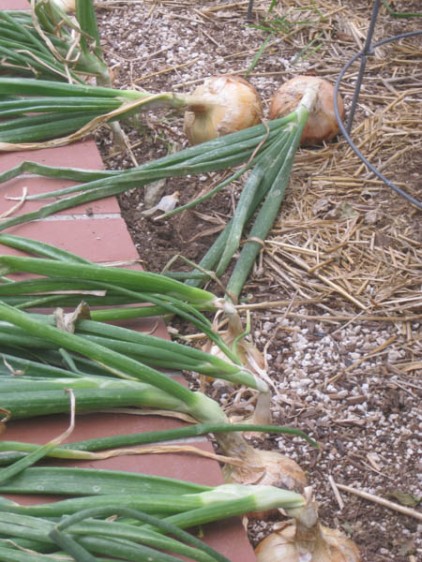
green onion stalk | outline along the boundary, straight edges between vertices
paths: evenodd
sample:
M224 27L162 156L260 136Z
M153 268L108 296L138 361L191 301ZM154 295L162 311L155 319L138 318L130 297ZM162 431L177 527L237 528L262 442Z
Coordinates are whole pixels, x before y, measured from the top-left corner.
M73 180L81 183L61 189L27 197L26 200L54 199L54 201L33 212L27 213L0 221L0 230L34 220L38 220L75 206L122 193L128 190L141 187L157 180L172 177L200 174L229 168L247 162L243 172L250 168L255 157L259 156L295 118L294 114L272 121L266 125L257 125L177 152L130 169L117 171L87 170L46 166L35 162L24 162L15 167L0 174L0 182L5 182L26 173L36 174L41 176Z
M78 560L97 560L98 555L116 556L123 560L139 560L146 556L156 560L171 561L173 553L201 562L228 562L224 557L183 530L254 511L264 511L277 508L295 511L304 505L304 497L296 493L267 486L222 485L213 488L167 478L118 471L69 468L44 468L28 468L0 486L1 492L19 494L58 494L70 496L68 499L34 506L25 506L0 497L0 538L0 560L25 560L16 556L25 549L31 549L36 561L45 562L44 553L54 555L59 549Z
M130 290L154 294L166 294L187 303L199 305L205 309L209 308L214 309L219 303L218 298L208 291L201 289L193 289L182 283L160 274L117 267L108 267L91 263L59 261L55 259L26 257L7 255L0 255L0 274L7 275L14 273L28 273L55 279L66 278L70 280L80 280L94 283L99 277L105 286L109 284L114 285ZM8 282L2 288L8 293ZM34 287L38 281L34 279Z
M13 248L30 255L48 258L62 261L80 263L92 263L87 260L73 253L46 243L42 243L38 241L24 237L4 233L0 235L0 244L8 247Z
M73 142L87 135L104 123L117 120L125 116L131 115L151 106L165 106L182 110L196 101L193 97L164 92L156 94L134 90L122 90L106 87L82 84L72 84L27 78L0 77L0 90L4 97L0 109L0 151L27 150L58 146Z
M128 376L133 380L117 381L110 379L102 379L94 385L95 391L106 396L115 394L115 399L120 401L120 405L128 405L128 401L134 400L130 393L136 393L136 399L142 403L148 399L157 399L157 407L178 409L201 421L227 421L216 403L200 393L194 393L171 378L133 359L97 343L86 340L78 335L64 331L40 321L26 313L0 302L1 319L21 328L28 334L52 342L59 347L75 353L81 354L105 367L111 372L124 378ZM12 390L8 394L2 393L2 407L10 411L14 417L19 417L19 411L23 411L27 415L26 409L31 405L19 400L19 392L13 391L13 386L16 379L12 378L11 382L2 382L2 386L6 388L12 386ZM81 409L90 408L93 393L92 389L93 381L84 378L79 380L80 394L75 395ZM58 393L53 389L38 392L37 401L46 402L48 397L48 392ZM147 383L147 387L137 387L138 382ZM64 379L63 384L69 384L69 379ZM162 394L154 392L160 389ZM58 383L50 382L53 386ZM57 407L64 407L63 403Z
M39 543L43 552L43 545L53 542L62 547L69 541L58 532L84 521L84 525L74 530L79 540L84 533L89 536L105 534L105 538L122 537L122 531L126 533L124 538L134 539L136 543L162 547L171 545L168 541L157 543L160 534L170 533L174 539L188 538L176 530L205 524L217 520L254 511L263 511L280 508L294 511L303 508L305 501L303 496L293 492L264 485L247 485L231 484L212 487L168 478L110 470L61 467L31 467L29 462L35 462L47 451L46 446L40 446L36 454L30 453L28 457L0 470L0 492L5 493L67 496L67 499L45 504L39 503L33 506L21 505L0 496L0 537L6 534L8 539L32 541L32 548ZM39 532L46 521L39 518L47 518L56 526L48 529L47 535ZM106 517L108 529L100 520ZM110 528L110 516L116 525ZM135 522L135 528L125 527ZM82 545L78 539L74 545ZM74 539L67 537L72 545Z
M199 263L200 268L214 271L217 276L223 275L240 246L248 223L253 219L233 271L226 286L226 292L229 299L236 303L253 266L255 260L265 241L280 210L298 146L303 132L317 99L318 90L311 86L305 93L297 108L292 112L290 121L269 148L258 161L247 179L232 219ZM201 280L191 280L186 282L192 286L200 286ZM254 216L258 209L258 215Z
M4 303L23 309L38 306L55 309L72 304L79 305L81 301L88 304L76 312L70 327L84 338L104 345L153 367L195 371L203 375L225 379L235 384L244 384L263 393L268 393L268 385L243 367L235 347L227 345L205 317L196 308L214 311L221 307L226 310L227 306L210 292L190 287L165 276L121 268L105 268L81 259L76 255L39 242L11 235L0 235L0 242L39 257L24 258L13 256L0 256L0 261L3 273L20 272L36 274L37 278L18 282L6 277L0 285L0 297ZM192 322L199 330L203 331L222 353L222 358L200 350L123 328L103 323L146 314L146 310L153 313L175 313ZM17 327L12 329L7 323L0 323L0 338L3 345L46 351L59 353L54 345L37 337L24 337ZM127 308L109 308L110 302L123 296L128 297ZM57 317L41 315L37 319L51 324L60 321ZM154 300L157 306L151 311L151 306L132 306ZM91 306L108 306L98 311Z
M67 0L31 0L32 24L41 40L45 43L54 57L66 67L73 65L75 70L79 74L91 75L95 76L100 84L111 84L110 75L103 56L93 0L77 0L73 1Z
M299 429L282 426L249 424L245 423L227 423L223 424L194 424L184 427L159 431L117 435L74 442L57 445L46 453L46 457L61 459L82 460L96 460L130 453L129 447L138 447L166 441L171 441L213 434L231 432L266 432L272 434L285 434L300 437L313 446L317 446L316 442ZM0 444L0 465L5 466L25 457L39 448L36 444L19 441L12 441L2 440ZM26 383L38 384L39 380L27 378ZM134 455L139 449L134 449ZM26 385L22 384L21 389Z
M213 329L211 323L199 310L214 311L226 308L224 302L208 291L191 287L161 274L115 267L107 267L73 259L61 259L66 256L61 252L59 260L53 250L50 257L27 257L0 255L0 272L3 276L14 273L36 274L37 278L24 281L14 281L4 277L5 281L0 287L0 297L5 304L17 305L21 308L61 306L70 304L67 297L82 299L91 305L107 305L114 302L113 297L124 298L126 303L133 304L153 303L154 309L148 308L149 313L175 314L190 322L206 335L235 363L240 364L235 352L229 348ZM135 310L110 313L106 310L89 313L93 320L114 320L125 316L134 317L147 314L138 306Z
M241 384L262 392L267 392L267 385L258 380L242 366L201 350L129 329L90 320L78 320L67 327L85 341L97 343L133 359L146 366L173 371L193 371L204 376L223 379L228 381L232 384ZM31 337L25 331L6 322L0 322L0 346L4 350L6 346L35 355L39 352L44 352L59 369L64 360L62 348L55 344L38 336ZM9 369L16 371L26 369L42 373L42 358L39 362L27 360L26 365L24 356L15 358L3 353L9 364L14 365ZM96 374L98 367L94 362L81 361L79 355L69 354L77 374ZM56 322L55 317L47 317L43 315L37 315L39 321L54 326ZM0 372L7 372L7 366L0 366Z
M282 507L293 509L303 506L303 497L297 493L265 485L244 485L228 484L198 492L181 492L178 485L171 481L167 487L169 491L164 493L151 489L144 492L96 494L88 491L89 497L85 497L82 489L74 487L74 497L51 503L39 504L27 506L21 505L0 504L0 511L46 517L59 517L63 515L71 515L87 507L124 506L159 515L167 515L169 521L187 527L204 524L217 519L216 506L225 507L217 511L225 517L233 516L250 511L267 510ZM63 478L56 470L54 474L54 485L50 487L46 481L43 490L26 485L25 472L0 487L1 492L17 494L45 494L49 495L60 492L51 492L58 489L57 483ZM101 489L104 471L95 471L97 483L92 487ZM72 478L75 486L79 483L78 473ZM75 472L85 472L85 469L71 469ZM121 477L129 474L121 472ZM114 476L120 476L116 470ZM49 474L48 468L45 475Z
M265 511L277 508L292 510L302 509L305 502L303 495L265 485L245 485L233 484L211 487L173 479L119 471L61 467L30 467L51 450L48 444L35 449L24 458L0 470L0 492L18 494L41 494L67 496L67 499L31 506L21 505L0 496L0 538L3 534L16 547L30 547L37 552L51 552L51 540L69 554L79 556L80 548L92 546L97 553L94 542L81 542L83 534L98 536L102 535L108 546L108 553L115 554L113 538L129 539L135 542L128 551L124 548L119 550L119 558L128 552L139 556L139 545L149 545L181 553L181 545L172 543L165 539L160 542L159 535L172 534L172 540L183 538L192 547L192 543L179 530L254 511ZM76 536L63 535L61 531L83 520L84 524L79 530L74 529ZM48 536L40 532L40 526L45 526L45 521L39 518L55 519L54 528L48 528ZM126 525L134 522L136 526L130 530ZM107 521L107 528L100 520L104 516ZM109 526L111 521L118 522L113 527ZM200 543L193 543L195 547L200 547ZM104 553L104 547L100 547L100 553Z
M30 549L35 553L54 553L54 544L77 560L95 560L92 556L96 554L118 555L119 559L138 560L142 554L151 556L155 549L181 554L205 562L222 557L195 539L191 539L181 530L249 512L259 512L280 508L294 512L303 509L305 498L297 493L264 485L249 485L229 484L213 487L167 478L119 471L61 467L30 467L51 450L45 445L35 449L26 457L0 470L0 493L68 496L67 499L31 506L23 505L0 496L0 561L3 554L2 543L7 544L7 548Z
M32 14L20 11L3 11L0 15L0 53L2 64L0 75L0 87L2 102L0 112L0 151L22 150L67 144L85 136L105 122L110 122L112 130L122 139L122 134L116 120L157 104L180 109L201 102L202 106L211 106L196 97L184 96L168 93L152 94L145 92L113 89L109 70L103 56L93 0L76 0L69 13L67 3L56 0L31 0ZM96 77L97 86L86 85L86 77Z
M89 77L96 77L98 82L103 85L111 85L108 68L104 60L99 41L98 29L92 0L77 1L77 12L73 15L67 12L61 4L53 0L49 2L41 1L31 2L31 11L3 10L0 14L0 51L2 55L2 75L29 77L65 82L82 83Z
M46 80L69 81L82 84L83 80L73 69L73 65L70 61L67 65L57 60L36 31L32 24L31 16L28 12L0 10L0 52L2 56L1 76L20 76L26 78L32 77ZM57 46L57 40L54 35L50 40Z

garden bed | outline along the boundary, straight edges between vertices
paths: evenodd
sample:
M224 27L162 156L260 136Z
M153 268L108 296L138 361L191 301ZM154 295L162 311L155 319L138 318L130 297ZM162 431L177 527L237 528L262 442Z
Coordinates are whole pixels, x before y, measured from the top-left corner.
M251 313L253 340L264 353L273 385L272 413L275 422L303 428L322 445L319 452L283 437L259 442L259 447L278 449L298 461L308 473L318 499L323 522L351 534L368 562L411 561L418 558L417 520L341 491L342 505L332 489L335 481L414 508L420 502L418 440L419 379L422 369L422 301L420 291L422 271L422 233L420 213L368 172L342 138L320 149L300 149L282 210L242 296L242 307ZM316 3L294 0L273 3L256 0L252 24L245 23L247 2L169 1L97 3L104 48L118 87L163 91L189 92L208 75L227 73L247 75L266 102L279 84L297 74L319 75L334 82L342 67L363 46L372 3L327 0ZM421 36L380 47L369 61L351 135L366 156L391 180L420 200L422 167L420 112L422 93ZM142 189L121 195L121 209L145 269L161 272L170 263L173 270L187 267L177 254L197 262L232 214L242 181L201 206L165 221L143 214L147 207ZM129 167L186 146L181 115L153 112L126 126L127 148L118 151L104 128L96 138L107 168ZM171 180L155 187L161 195L178 192L182 204L222 178L221 173ZM209 387L233 416L249 413L249 395L220 384ZM417 28L420 19L396 19L382 8L375 34L377 40ZM355 65L347 74L340 90L349 109L357 72ZM250 526L253 543L266 535L276 521ZM417 11L419 2L394 2L395 10Z

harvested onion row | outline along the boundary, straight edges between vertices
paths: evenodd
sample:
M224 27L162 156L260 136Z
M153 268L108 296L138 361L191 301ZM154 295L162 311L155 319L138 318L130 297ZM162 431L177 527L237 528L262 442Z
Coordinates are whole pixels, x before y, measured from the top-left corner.
M216 402L199 392L193 392L174 380L128 356L122 354L96 342L86 341L80 336L62 331L38 319L0 302L0 314L3 319L24 331L27 337L37 337L55 344L68 352L77 353L103 366L110 376L89 375L83 376L58 377L54 375L45 380L37 380L35 386L32 382L30 392L24 398L25 377L0 376L0 408L10 413L14 419L43 414L65 413L69 407L68 399L62 390L71 388L75 396L78 411L89 411L113 407L144 407L173 410L188 414L202 423L228 423L227 417ZM272 465L256 450L248 444L240 434L222 434L216 437L225 454L244 460L243 475L249 470L254 477L264 483L271 483L274 477L287 488L302 490L305 482L303 473L295 463L275 453Z
M299 77L284 84L278 91L272 101L270 117L276 118L288 115L294 115L291 125L281 132L278 142L274 141L254 167L241 194L233 218L200 264L203 268L213 268L218 275L223 274L239 245L246 223L263 201L226 287L227 297L236 302L257 256L278 214L288 181L296 150L299 145L319 144L334 137L339 131L334 112L333 95L335 89L327 82L315 77ZM315 502L308 496L306 506L299 510L294 519L283 526L282 530L271 534L259 544L256 550L258 562L360 562L360 556L356 545L340 533L322 526L319 521ZM226 466L226 477L233 478L234 467ZM286 466L284 480L286 486L286 474L293 475L293 466ZM344 114L343 100L339 99L340 112ZM301 478L298 473L294 479L297 483ZM267 463L271 467L271 451ZM198 281L191 281L194 286Z
M231 223L221 251L213 251L217 274L222 275L239 246L247 222L262 203L227 288L229 298L236 301L281 204L296 150L299 144L313 144L332 139L338 131L332 112L332 102L325 104L325 96L331 93L324 82L310 77L300 77L280 88L279 95L288 96L287 100L273 100L270 117L288 116L280 130L282 134L266 145L257 159L240 202L240 206ZM223 88L235 86L243 92L235 102L242 108L231 107L226 98L222 101L208 98L208 92L196 92L193 98L161 94L121 102L113 92L106 92L100 101L93 95L80 115L74 113L87 127L82 129L82 134L101 121L117 118L123 113L131 112L146 104L162 102L190 109L185 121L185 130L194 144L256 124L261 118L261 108L253 88L241 79L220 77L216 79ZM359 559L353 543L341 549L334 540L332 532L320 526L315 511L308 505L303 508L303 498L284 496L284 507L302 507L293 524L283 539L285 548L279 560L302 560L303 556L315 562L335 561L354 562ZM301 490L306 483L303 471L287 458L283 467L278 457L272 470L270 455L265 456L254 450L243 441L226 434L220 442L223 449L248 461L248 471L257 472L261 480L263 464L271 477L281 471L282 477L279 484L288 488ZM165 393L155 399L165 407L179 407L206 421L225 419L207 399L196 401L184 390L157 378L157 387ZM41 116L35 122L36 127L47 122L42 113L50 115L58 108L57 100L36 99L25 105L16 97L3 110L16 119L5 123L0 128L0 134L7 140L2 149L13 149L8 143L16 132L16 123L24 125L24 120L16 120L23 113L41 109ZM178 506L185 506L186 512L169 516L169 523L185 526L208 521L201 508L194 508L190 498L184 498L185 504L178 496ZM70 554L79 550L88 559L90 542L78 542L57 527L49 532L49 537ZM119 368L116 359L120 349L107 349L100 336L90 340L92 348L88 355L98 361L106 360L117 373ZM71 351L87 351L86 344L75 336L63 339L43 325L42 334L53 341L63 343L66 339ZM11 321L35 334L36 325L21 313L14 312L6 305L0 305L0 309ZM238 498L236 489L234 499L230 497L230 508L226 506L226 515L238 513L246 507ZM141 506L150 505L152 510L165 510L165 504L158 498L150 504L143 497ZM135 370L133 362L127 361L120 364L134 376ZM113 552L111 543L105 548L104 543L95 553L106 554ZM148 385L152 383L151 373L147 368L143 374ZM38 508L51 514L59 505ZM234 161L231 153L222 163L223 168ZM29 134L46 135L46 127L37 133L33 128ZM234 479L245 479L245 474L229 475ZM279 559L272 551L269 560L275 561ZM65 142L78 137L70 133ZM81 509L81 502L75 502L76 509ZM107 506L114 502L112 498L107 498ZM243 101L251 106L247 112ZM129 393L134 393L135 389L128 386ZM195 171L205 164L203 159ZM270 164L273 173L266 173ZM234 489L224 488L223 494ZM73 508L67 503L64 510ZM24 513L30 513L30 509L24 508ZM83 404L83 391L79 396ZM18 513L20 508L10 508ZM123 498L117 498L120 506ZM221 502L218 490L217 501ZM253 478L249 472L246 478ZM239 117L245 118L240 124ZM178 171L170 170L170 175ZM132 502L137 500L131 495Z
M267 394L267 384L256 378L242 366L196 350L185 351L171 342L159 342L148 336L134 333L119 327L106 326L80 318L75 319L76 329L74 334L58 330L45 315L30 315L0 301L0 310L3 321L0 325L0 341L3 348L36 349L41 353L45 350L47 357L54 358L53 349L63 348L76 371L66 376L58 369L49 370L46 379L34 378L28 395L23 399L26 377L7 376L9 370L23 368L30 373L43 373L45 368L32 362L17 361L8 353L6 369L0 379L1 394L0 407L10 412L14 418L33 416L41 413L58 413L68 410L68 402L63 393L63 388L72 388L76 398L78 410L123 406L141 407L146 406L186 412L201 421L216 424L227 424L227 419L215 402L198 393L194 393L140 361L141 346L149 344L145 352L151 363L167 360L167 364L226 378L233 382L249 385ZM208 291L192 288L157 274L113 268L105 268L79 260L73 255L43 244L4 234L0 240L14 247L43 256L39 258L0 256L0 263L3 273L22 271L47 277L20 282L11 280L0 286L0 298L17 297L22 289L29 303L34 304L26 288L43 293L48 292L48 275L71 291L80 288L80 283L103 278L103 282L96 282L92 288L109 290L122 285L131 296L153 301L157 290L171 292L186 301L213 308L219 301ZM276 454L270 471L268 462L239 435L222 434L217 438L226 454L244 459L243 475L250 468L255 478L265 473L271 478L276 477L286 487L300 490L306 481L296 464ZM176 313L176 304L186 307L187 303L174 299ZM198 312L197 321L201 320L203 330L207 330ZM59 286L52 284L51 289L56 292ZM140 287L144 293L137 293L134 289ZM110 375L125 379L114 380ZM80 356L90 360L81 362ZM89 368L86 376L82 370ZM274 464L280 459L281 465Z

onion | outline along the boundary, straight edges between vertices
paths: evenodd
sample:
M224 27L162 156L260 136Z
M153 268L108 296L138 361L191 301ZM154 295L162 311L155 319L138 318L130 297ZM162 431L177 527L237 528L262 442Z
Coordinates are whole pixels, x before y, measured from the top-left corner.
M263 485L279 488L293 492L302 493L306 486L307 482L305 473L295 461L274 451L267 451L256 449L249 445L242 436L236 433L239 437L236 444L230 443L229 447L221 436L229 434L219 434L218 443L222 450L242 461L243 465L226 463L222 468L224 480L227 483L246 485ZM278 513L276 509L248 512L248 518L253 519L266 519ZM240 440L244 443L239 447Z
M240 433L224 433L216 436L219 445L225 454L243 461L241 466L228 464L223 467L224 480L229 483L256 484L264 484L278 487L301 493L307 485L307 481L305 473L295 461L275 451L266 451L253 448ZM259 424L271 424L270 397L267 381L271 382L265 372L265 362L262 355L254 345L244 339L245 330L236 309L227 301L224 306L224 310L228 323L227 331L223 334L223 338L229 347L236 346L236 351L243 365L253 373L259 383L259 391L255 413L250 421ZM221 352L214 346L208 346L204 349L218 356Z
M316 101L313 109L304 128L301 138L302 146L320 144L324 141L331 140L339 131L338 125L334 111L334 87L327 81L321 78L312 76L297 76L283 84L276 92L273 96L271 101L269 117L273 119L284 116L295 110L302 98L306 90L310 87L316 87L318 91ZM342 98L339 94L337 98L341 118L344 119L344 106Z
M52 0L52 3L56 5L59 9L66 13L74 13L76 10L76 0Z
M295 461L275 451L268 451L256 449L249 445L245 441L242 448L237 447L232 445L226 449L231 455L244 461L244 467L226 464L223 468L224 478L226 482L249 484L264 484L286 489L302 493L307 483L305 473ZM225 449L221 436L219 436L219 445Z
M221 75L207 78L203 84L196 88L192 95L193 101L187 105L189 109L185 112L184 121L184 130L191 144L198 144L226 134L238 131L256 125L261 121L262 109L258 93L252 85L240 76Z
M340 532L321 525L318 518L316 504L312 501L308 501L307 505L302 509L297 518L288 521L278 530L272 533L259 543L255 551L257 562L361 562L360 552L354 542L347 538Z
M220 434L217 440L224 451L226 444L223 437L232 435L237 437L237 443L231 442L226 450L230 455L243 460L243 465L225 464L222 469L225 482L246 485L266 485L302 493L307 484L305 473L295 461L275 451L266 451L253 448L245 441L241 435L237 434ZM272 509L264 511L254 511L248 513L248 518L263 520L277 514L278 510Z

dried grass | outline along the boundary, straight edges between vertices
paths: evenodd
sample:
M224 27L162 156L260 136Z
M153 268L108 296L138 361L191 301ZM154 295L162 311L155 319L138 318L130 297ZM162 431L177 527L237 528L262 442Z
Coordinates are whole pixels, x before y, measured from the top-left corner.
M392 192L384 183L369 172L345 141L341 140L318 150L303 150L298 154L288 196L279 219L266 243L262 262L266 276L290 293L293 288L302 301L324 303L342 311L349 305L368 316L394 319L422 313L422 234L419 223L421 213ZM422 41L417 37L384 46L369 58L352 134L355 143L368 159L393 182L421 199L422 149L421 112L422 88ZM307 70L324 76L337 75L341 68L362 45L368 22L352 7L339 10L336 2L318 2L324 26L318 25L318 32L324 35L317 61ZM282 2L276 10L287 19L299 10L304 21L310 20L309 2ZM393 35L396 23L381 12L375 34L376 40ZM353 93L358 67L356 63L346 76L340 88L347 105ZM311 42L314 29L304 26L290 38L298 51ZM340 25L343 35L339 38L329 37ZM416 22L408 21L406 31L416 28ZM260 9L264 10L265 2L260 2ZM262 274L262 268L255 272Z

